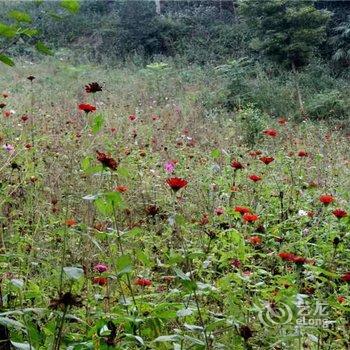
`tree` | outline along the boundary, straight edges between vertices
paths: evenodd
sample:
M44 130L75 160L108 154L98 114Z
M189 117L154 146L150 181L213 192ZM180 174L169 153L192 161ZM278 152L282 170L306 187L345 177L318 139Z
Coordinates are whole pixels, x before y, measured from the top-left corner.
M348 16L347 20L342 23L334 29L335 34L330 40L334 47L335 51L332 56L332 59L336 62L346 67L350 67L350 16Z
M29 13L23 10L11 9L6 15L4 21L0 21L0 61L5 64L13 67L15 64L8 52L14 46L19 44L22 45L26 44L33 45L39 53L48 55L52 55L52 51L41 41L35 38L39 35L39 31L32 25L33 20ZM71 13L76 13L79 9L80 5L77 0L60 0L59 4L61 8ZM37 0L34 4L36 6L40 6L44 1ZM60 17L58 14L51 14L51 16Z
M298 79L298 69L307 64L315 48L325 39L326 25L330 17L330 12L323 10L318 10L313 6L313 2L309 0L244 0L240 0L239 5L240 12L246 20L251 30L253 37L251 43L251 47L265 55L271 59L291 68L295 76L296 87L298 100L301 112L304 114L303 104Z

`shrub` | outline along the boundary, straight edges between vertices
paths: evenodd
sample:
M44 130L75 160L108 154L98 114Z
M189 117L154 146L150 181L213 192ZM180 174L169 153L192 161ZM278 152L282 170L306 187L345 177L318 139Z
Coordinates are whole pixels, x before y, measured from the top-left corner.
M330 91L326 91L315 95L307 101L306 106L306 111L308 116L312 118L319 119L342 118L346 116L350 106L348 102L344 98L340 92L336 90L332 90Z

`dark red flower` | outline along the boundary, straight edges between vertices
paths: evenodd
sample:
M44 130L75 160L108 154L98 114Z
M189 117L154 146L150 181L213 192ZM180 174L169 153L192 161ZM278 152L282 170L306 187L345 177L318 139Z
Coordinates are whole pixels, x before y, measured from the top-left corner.
M231 260L230 264L231 266L236 268L240 268L242 264L240 260L238 259L234 259L232 260Z
M332 211L332 212L335 217L339 219L342 218L346 217L348 215L346 211L342 209L338 208Z
M278 134L277 130L270 128L271 129L267 129L263 131L264 134L271 137L276 137Z
M96 111L96 107L90 104L87 104L83 103L78 105L79 110L81 110L85 112L85 113L89 113L95 111Z
M4 108L5 106L6 108L6 103L0 103L0 109Z
M292 262L299 265L312 262L309 260L308 259L301 256L299 256L289 252L282 252L278 254L279 256L283 261Z
M137 116L136 118L136 115L129 115L129 117L128 117L130 121L132 121L136 120Z
M253 182L257 182L263 179L261 178L263 177L261 177L257 175L253 174L249 176L249 179L253 181Z
M267 165L274 161L274 158L272 157L262 156L264 157L259 158L260 160L261 161L265 164Z
M166 182L173 191L176 192L182 188L186 187L188 183L188 181L184 179L176 177L174 177L166 180Z
M88 93L95 93L101 91L102 91L102 87L97 82L93 82L91 83L90 83L86 85L85 86L85 91Z
M234 211L240 213L242 215L246 214L247 213L251 213L251 209L247 207L241 206L236 206L234 209Z
M106 277L97 276L92 278L92 282L95 284L97 284L101 286L103 286L107 285L108 281L108 278Z
M350 282L350 272L348 272L346 273L341 276L341 280L345 282Z
M237 170L245 168L244 167L239 161L235 160L234 159L231 163L231 167L235 169L233 170Z
M146 286L150 286L152 285L152 281L146 278L138 278L135 280L135 284L139 286L146 287Z
M117 169L118 163L116 160L102 152L96 151L97 153L97 160L102 163L103 166L106 167L110 168L111 170L115 170Z
M308 157L309 153L304 150L300 150L298 153L298 156L301 157Z
M224 215L224 209L222 208L216 208L214 211L214 213L218 216L222 215L223 213Z
M255 214L249 213L245 213L243 216L243 220L250 223L259 220L259 216Z
M30 118L26 115L23 115L21 118L22 121L25 122Z
M333 196L329 195L325 194L327 195L321 195L319 198L320 202L324 204L324 205L328 205L333 202L335 201L333 200L335 200Z

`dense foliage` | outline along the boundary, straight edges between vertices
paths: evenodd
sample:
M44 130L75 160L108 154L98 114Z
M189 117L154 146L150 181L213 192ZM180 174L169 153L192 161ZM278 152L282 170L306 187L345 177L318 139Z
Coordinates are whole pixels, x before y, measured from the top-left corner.
M293 0L120 1L0 1L0 124L0 350L106 350L110 349L179 350L293 350L350 349L350 199L349 160L350 149L349 2Z

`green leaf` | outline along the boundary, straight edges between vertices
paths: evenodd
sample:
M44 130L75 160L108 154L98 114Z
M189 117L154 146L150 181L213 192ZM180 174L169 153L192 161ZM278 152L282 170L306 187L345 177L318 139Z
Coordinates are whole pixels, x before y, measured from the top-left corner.
M16 287L19 289L22 289L24 285L24 281L20 279L11 279L11 283Z
M69 278L74 280L78 280L83 277L84 273L83 269L82 268L74 267L64 267L63 269L66 274Z
M44 42L38 41L35 46L37 51L41 53L47 55L51 55L52 57L53 53L52 50L51 50L43 43Z
M104 123L104 117L100 114L95 116L92 122L91 128L93 133L95 134L99 132L101 129Z
M38 34L40 32L37 29L33 28L24 28L19 31L19 34L21 34L25 35L29 37L32 37Z
M0 22L0 36L3 36L9 38L14 38L12 37L16 36L18 28L13 26L10 26L6 24Z
M211 157L214 159L216 159L220 157L221 153L219 149L214 149L211 153Z
M32 22L32 18L31 17L28 13L16 10L12 10L8 15L8 17L13 19L19 22L23 22L30 23Z
M105 197L108 203L109 203L115 208L116 208L120 207L123 202L122 196L119 192L115 191L113 192L109 192L105 193Z
M80 6L79 1L75 0L61 0L60 5L63 8L67 10L72 13L77 13L79 10Z
M25 329L25 326L21 323L13 319L5 317L0 317L0 324L5 326L15 328L13 329L19 330L21 331Z
M28 343L20 343L11 341L11 344L16 348L14 349L25 350L35 350L35 348Z
M16 65L15 64L12 59L7 56L3 54L0 54L0 61L7 65L12 66Z
M184 309L178 310L177 313L176 313L178 317L185 317L191 315L193 313L191 309L186 308Z
M116 267L118 272L117 272L119 276L124 274L132 272L133 267L132 258L128 255L123 255L116 259Z
M168 335L160 336L153 340L153 342L173 342L181 340L181 339L180 335L176 334L172 335Z
M185 274L182 270L178 268L174 268L174 271L176 275L177 276L182 280L190 281L190 277Z

